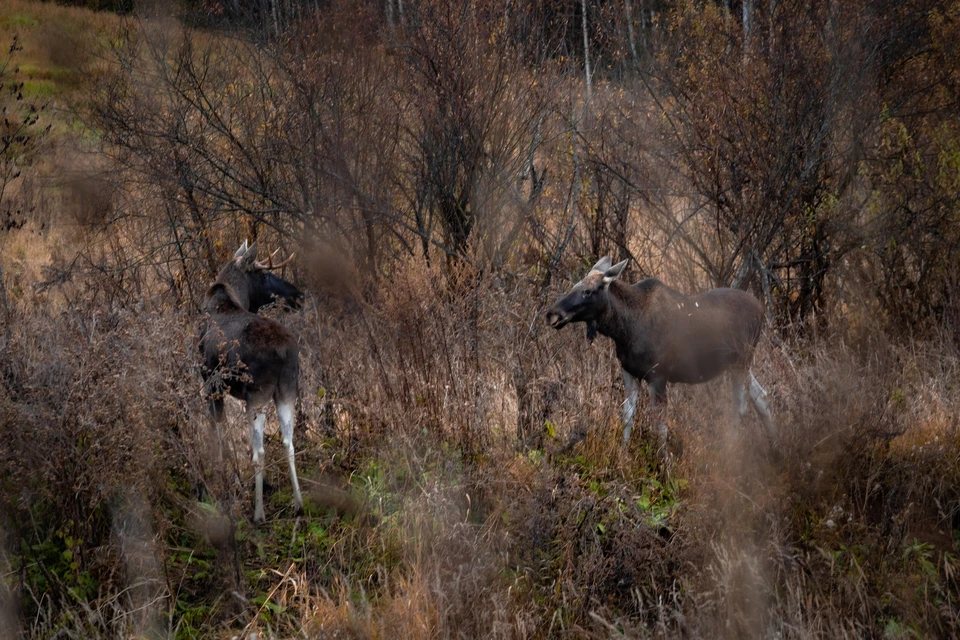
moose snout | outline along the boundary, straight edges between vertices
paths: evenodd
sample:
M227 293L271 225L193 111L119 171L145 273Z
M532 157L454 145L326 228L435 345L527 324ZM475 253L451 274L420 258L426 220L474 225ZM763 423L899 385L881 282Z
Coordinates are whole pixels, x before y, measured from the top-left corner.
M546 321L548 325L556 329L562 328L566 323L564 315L559 311L555 309L549 309L545 315Z

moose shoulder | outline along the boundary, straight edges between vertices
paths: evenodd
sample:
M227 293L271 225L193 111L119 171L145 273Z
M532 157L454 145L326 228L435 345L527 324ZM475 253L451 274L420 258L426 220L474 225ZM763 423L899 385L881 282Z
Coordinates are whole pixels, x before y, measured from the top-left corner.
M755 297L744 291L725 287L689 297L650 277L632 286L618 280L626 265L626 260L612 267L610 258L604 256L571 291L546 311L547 324L559 329L572 322L587 322L589 334L596 332L613 339L623 372L627 396L624 406L624 447L628 444L639 393L639 381L646 381L653 406L663 408L667 403L667 383L695 384L708 381L727 371L731 372L735 401L741 415L745 414L748 397L772 438L776 435L764 391L750 371L755 348L762 328L763 309ZM662 421L659 426L662 444L666 441L666 428Z

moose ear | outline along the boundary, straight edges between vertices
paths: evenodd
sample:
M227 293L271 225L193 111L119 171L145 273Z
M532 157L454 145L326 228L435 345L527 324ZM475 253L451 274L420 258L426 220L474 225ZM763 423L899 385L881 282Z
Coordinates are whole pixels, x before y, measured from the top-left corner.
M610 256L603 256L590 270L590 272L595 271L606 272L610 267L612 262Z
M255 240L246 250L244 253L244 262L252 263L256 260L257 256L257 243Z
M623 272L629 260L624 260L619 263L609 268L604 272L603 283L608 284L617 279Z
M237 250L234 255L234 259L243 257L248 247L247 240L244 241Z

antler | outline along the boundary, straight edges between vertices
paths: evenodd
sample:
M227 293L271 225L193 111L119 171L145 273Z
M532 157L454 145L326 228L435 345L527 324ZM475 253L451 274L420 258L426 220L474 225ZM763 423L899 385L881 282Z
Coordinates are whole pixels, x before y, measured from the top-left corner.
M291 254L287 259L275 265L273 263L273 259L280 250L279 248L268 256L267 264L260 261L255 261L255 266L257 269L268 270L274 270L279 269L285 266L295 257L295 253Z

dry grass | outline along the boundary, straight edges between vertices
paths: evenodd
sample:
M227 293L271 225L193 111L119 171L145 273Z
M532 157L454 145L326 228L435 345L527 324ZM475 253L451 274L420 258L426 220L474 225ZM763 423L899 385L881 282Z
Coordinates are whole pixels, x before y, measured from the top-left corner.
M304 361L298 456L309 506L301 518L286 512L288 487L277 441L268 442L268 474L275 487L265 527L251 527L248 450L235 419L223 463L210 443L190 354L193 318L149 307L139 313L80 304L66 312L45 311L41 300L17 300L2 366L8 395L2 406L4 437L13 444L3 459L7 539L27 541L7 551L14 565L7 579L21 607L21 627L27 634L120 635L153 632L179 636L259 630L280 637L478 637L626 636L631 637L824 637L955 633L957 494L957 354L929 343L880 347L865 361L833 337L794 346L763 345L756 372L771 392L782 436L782 461L770 459L758 422L733 423L726 381L672 391L671 425L685 452L668 473L657 469L645 439L639 436L625 457L618 450L617 406L621 391L610 344L587 345L577 331L552 332L538 321L541 303L528 285L478 278L465 287L413 262L362 306L314 298L303 313L283 318L301 334ZM542 447L517 447L518 382L529 386Z
M0 570L0 635L7 637L278 637L355 638L949 637L959 635L957 561L960 526L960 356L949 339L912 340L884 333L864 305L839 306L825 324L844 332L762 341L754 371L770 393L780 434L780 458L773 456L757 420L735 421L726 380L670 391L671 442L684 453L668 468L658 465L645 416L627 453L619 451L620 372L609 341L588 344L578 326L556 333L542 322L542 311L558 290L542 293L536 269L507 276L400 261L381 281L361 281L342 264L309 254L295 263L293 278L310 289L304 311L276 316L300 335L302 368L296 447L306 503L304 514L292 514L275 415L268 415L268 522L252 525L252 464L238 407L231 405L228 431L212 434L200 395L195 346L200 274L169 281L123 265L149 263L149 252L138 253L137 225L100 229L121 196L104 176L109 168L61 140L47 148L35 176L18 184L13 196L32 213L24 228L0 232L0 264L8 307L0 310ZM14 0L0 11L0 32L33 34L24 51L38 80L60 82L73 50L47 25L95 36L114 21L107 16ZM700 282L690 259L637 245L667 282ZM224 254L240 240L219 229L212 248Z
M77 7L66 7L53 3L28 0L7 0L0 11L0 38L8 47L14 36L18 37L23 48L17 60L23 80L32 83L25 87L27 92L41 97L62 96L78 89L79 74L86 69L94 53L92 48L120 24L118 16L105 12L95 12Z

